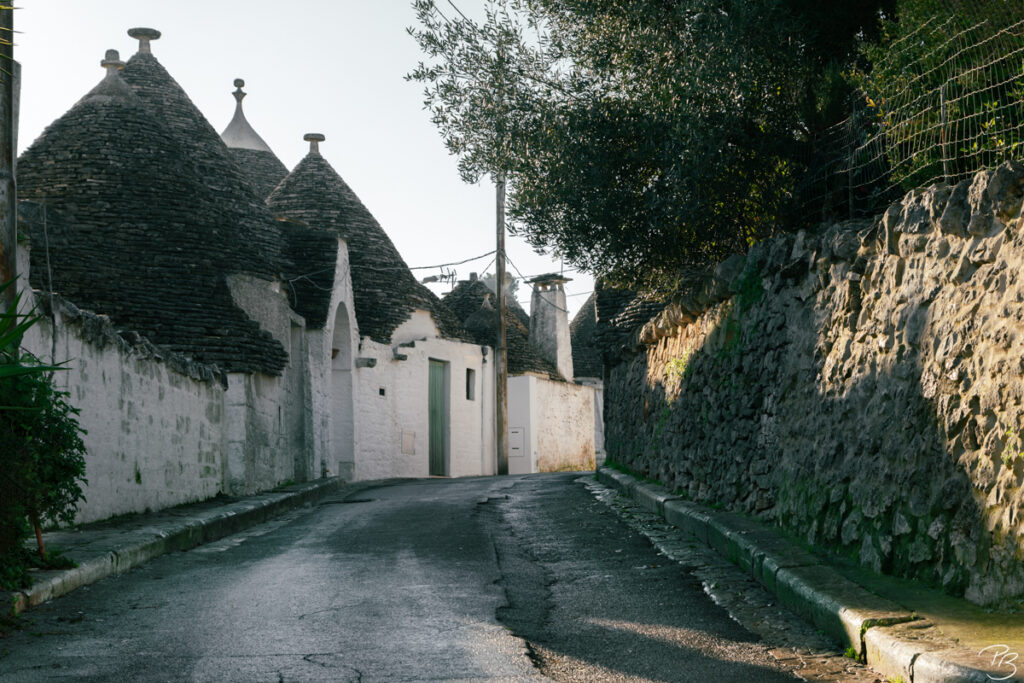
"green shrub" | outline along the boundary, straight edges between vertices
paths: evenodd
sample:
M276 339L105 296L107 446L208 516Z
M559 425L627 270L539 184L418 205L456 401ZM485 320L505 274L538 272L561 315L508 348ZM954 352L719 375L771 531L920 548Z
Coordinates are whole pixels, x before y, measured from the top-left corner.
M85 448L80 436L84 433L76 420L78 411L66 401L68 394L57 390L53 381L54 366L44 364L33 356L20 350L22 336L39 318L31 314L18 314L19 297L15 297L0 314L0 453L4 457L0 472L0 586L8 589L25 586L30 581L26 570L29 559L23 545L31 528L35 528L40 561L50 567L56 559L45 551L41 530L43 523L71 523L79 502L85 499L80 485L85 482ZM0 294L11 287L11 283L0 285Z

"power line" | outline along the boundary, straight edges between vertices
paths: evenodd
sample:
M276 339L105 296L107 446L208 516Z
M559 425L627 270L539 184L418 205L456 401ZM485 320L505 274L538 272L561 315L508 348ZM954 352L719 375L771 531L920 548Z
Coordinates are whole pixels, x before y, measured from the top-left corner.
M443 267L460 265L484 258L495 253L496 249L478 256L455 262L426 266L411 267L409 270L413 270L434 269Z
M447 0L448 4L465 20L470 21L468 17L456 6L452 0Z

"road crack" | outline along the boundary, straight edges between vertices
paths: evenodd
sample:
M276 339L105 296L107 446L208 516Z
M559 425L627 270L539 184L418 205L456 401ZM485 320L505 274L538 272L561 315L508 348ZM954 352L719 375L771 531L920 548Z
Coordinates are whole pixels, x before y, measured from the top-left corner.
M524 539L519 538L512 523L507 518L509 497L505 495L478 503L477 509L488 522L491 529L492 545L500 577L494 582L503 590L506 604L498 606L495 616L513 635L523 640L529 660L535 669L542 672L544 668L544 661L535 645L535 641L542 641L553 605L551 588L556 582L555 577L527 546Z

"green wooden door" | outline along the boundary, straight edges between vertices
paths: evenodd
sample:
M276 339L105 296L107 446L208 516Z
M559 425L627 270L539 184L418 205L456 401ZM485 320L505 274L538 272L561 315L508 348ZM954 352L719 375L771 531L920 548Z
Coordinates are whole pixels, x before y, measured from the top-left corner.
M445 362L430 360L429 365L428 411L429 415L429 474L442 476L447 475L446 466L446 440L448 409L445 387Z

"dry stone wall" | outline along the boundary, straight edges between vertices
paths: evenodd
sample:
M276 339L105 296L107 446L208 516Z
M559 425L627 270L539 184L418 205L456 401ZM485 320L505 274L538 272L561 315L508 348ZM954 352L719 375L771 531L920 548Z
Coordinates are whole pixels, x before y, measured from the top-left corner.
M909 194L874 221L847 222L759 243L744 257L731 257L693 293L675 302L616 349L607 350L606 423L608 457L695 499L762 517L814 544L835 549L878 571L923 579L982 604L1010 603L1024 599L1024 313L1024 221L1021 217L1024 165L1008 164L952 187L936 186Z

